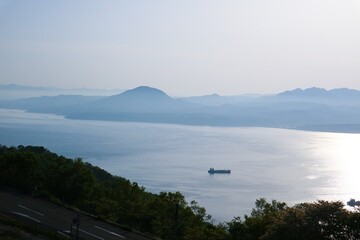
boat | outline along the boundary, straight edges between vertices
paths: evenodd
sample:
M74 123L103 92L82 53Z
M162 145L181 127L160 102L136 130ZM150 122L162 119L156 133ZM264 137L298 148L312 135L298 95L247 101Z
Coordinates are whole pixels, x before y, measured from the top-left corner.
M210 168L208 171L209 174L213 174L217 173L224 174L230 174L231 172L231 170L219 169Z

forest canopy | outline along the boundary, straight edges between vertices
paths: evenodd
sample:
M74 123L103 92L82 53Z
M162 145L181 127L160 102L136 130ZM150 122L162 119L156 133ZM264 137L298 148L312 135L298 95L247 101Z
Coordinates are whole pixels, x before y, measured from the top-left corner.
M70 159L51 152L43 147L26 146L10 147L0 145L0 184L14 189L59 203L69 205L104 219L112 221L121 225L157 236L163 239L194 239L204 240L219 239L240 239L253 240L257 239L270 240L293 239L297 240L326 239L360 239L360 214L357 208L350 210L345 209L342 202L317 201L310 203L303 203L290 207L286 203L273 200L269 202L264 198L257 199L251 214L237 217L226 223L215 224L210 215L195 200L188 203L180 192L161 192L157 194L150 193L136 183L118 176L114 176L102 169L89 163L83 162L81 158Z

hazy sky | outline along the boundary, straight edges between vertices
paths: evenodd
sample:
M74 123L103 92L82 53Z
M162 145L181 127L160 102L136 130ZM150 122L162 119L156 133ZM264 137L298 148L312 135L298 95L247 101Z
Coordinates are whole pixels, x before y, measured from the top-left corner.
M0 0L0 83L4 84L13 83L26 85L73 88L129 89L141 85L146 85L159 88L174 96L202 95L216 92L223 95L247 93L273 93L298 87L303 88L314 86L328 88L346 87L360 89L360 0L172 0L126 0L43 1L31 0Z

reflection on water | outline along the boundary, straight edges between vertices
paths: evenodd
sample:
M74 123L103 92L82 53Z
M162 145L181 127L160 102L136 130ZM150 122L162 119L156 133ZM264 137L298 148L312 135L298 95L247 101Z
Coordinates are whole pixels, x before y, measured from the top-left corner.
M26 113L19 111L0 109L0 143L8 145L42 145L57 153L70 157L81 156L87 161L100 166L114 174L120 175L137 182L153 192L166 191L180 191L186 195L188 201L194 199L204 206L215 219L221 221L231 220L232 217L249 213L257 198L262 197L284 201L290 204L321 199L348 201L350 197L360 199L360 190L355 186L359 181L360 134L323 133L261 128L233 128L201 127L155 124L69 120L58 116ZM219 175L211 175L206 172L210 167L231 169L231 174Z
M360 134L338 134L329 140L328 145L329 153L323 153L324 155L329 157L330 171L333 175L331 183L334 184L339 191L334 193L335 196L343 196L343 198L360 198L360 190L358 184L360 181L360 176L359 172L360 166Z

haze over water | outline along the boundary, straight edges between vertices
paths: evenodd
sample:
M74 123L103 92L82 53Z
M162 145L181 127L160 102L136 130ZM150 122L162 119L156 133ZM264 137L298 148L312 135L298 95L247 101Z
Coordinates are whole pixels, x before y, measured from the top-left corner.
M318 199L347 201L351 198L360 198L360 192L356 184L360 181L359 169L360 145L360 134L323 133L264 128L231 128L188 126L157 124L70 120L54 115L26 113L22 111L0 109L0 144L9 145L41 145L56 153L69 157L79 157L112 173L137 182L151 192L170 191L181 191L189 202L194 199L212 215L215 221L229 221L235 216L242 216L246 213L250 213L256 199L262 197L284 201L291 205L299 202L312 201ZM207 170L211 167L222 169L231 169L231 174L208 175Z

